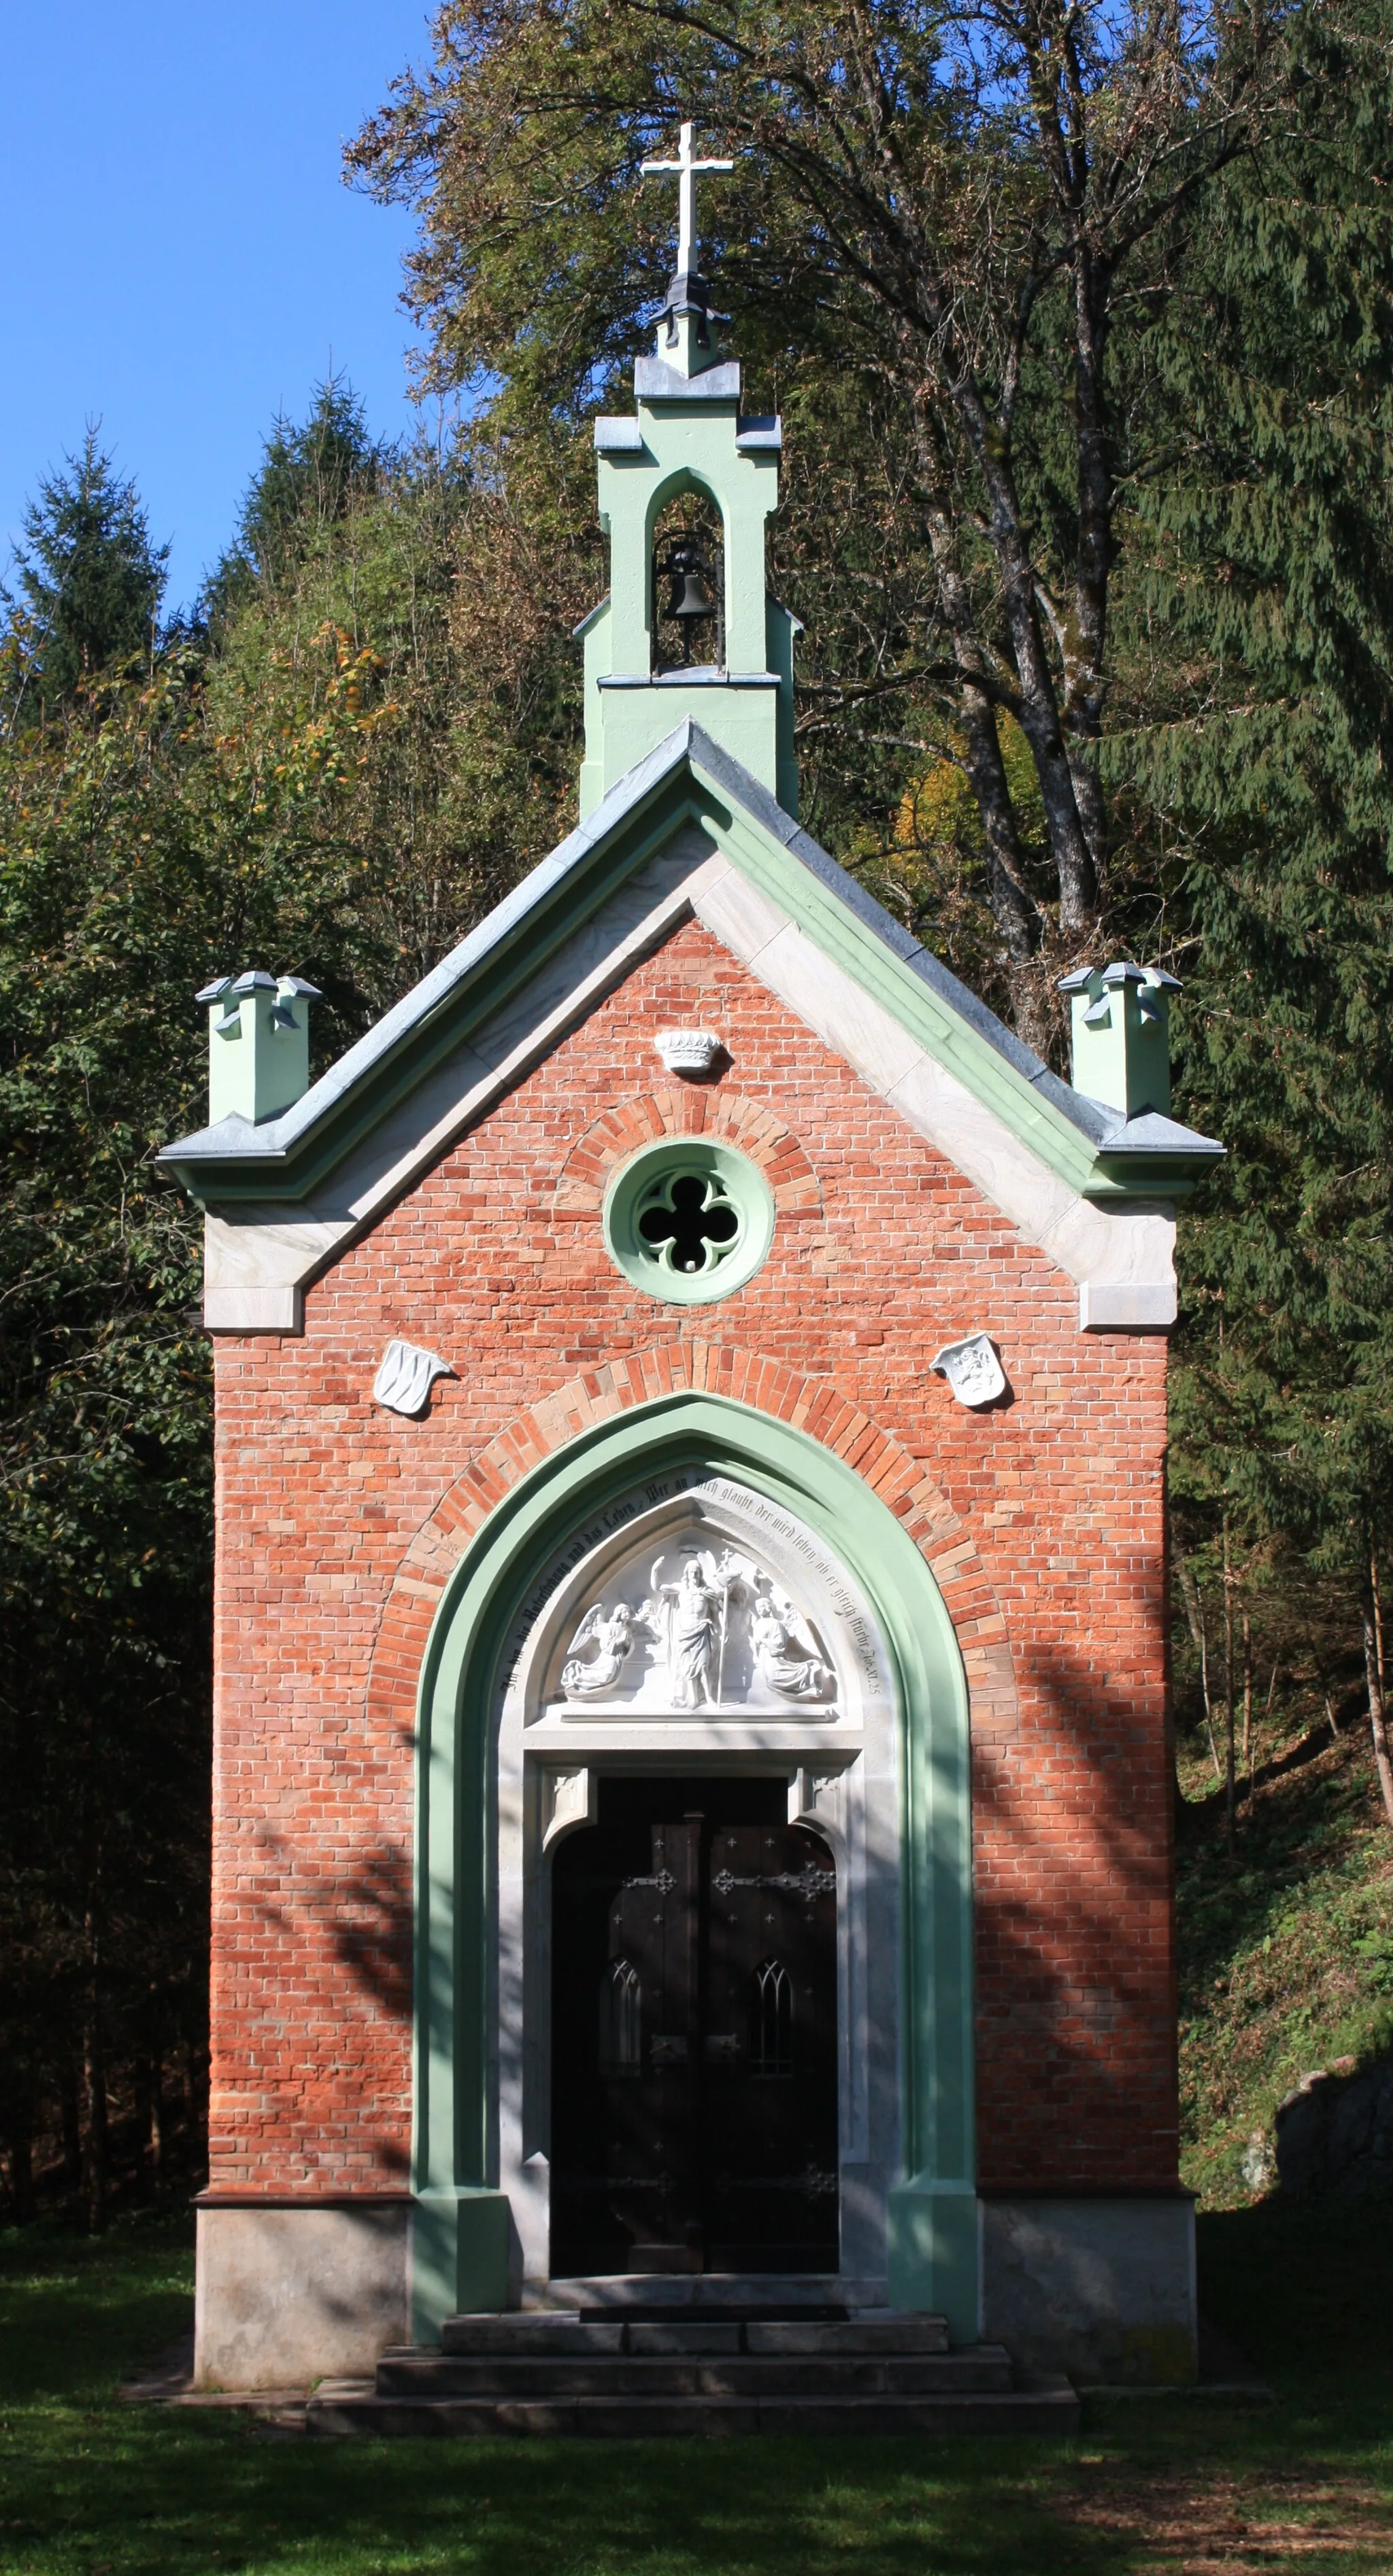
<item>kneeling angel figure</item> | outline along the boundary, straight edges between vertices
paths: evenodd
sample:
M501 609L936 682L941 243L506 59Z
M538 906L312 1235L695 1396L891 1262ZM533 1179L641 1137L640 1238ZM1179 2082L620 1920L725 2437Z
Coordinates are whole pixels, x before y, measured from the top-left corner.
M562 1687L569 1698L609 1696L619 1684L623 1667L633 1647L632 1613L622 1601L609 1610L597 1603L586 1613L572 1640L571 1654L562 1669Z

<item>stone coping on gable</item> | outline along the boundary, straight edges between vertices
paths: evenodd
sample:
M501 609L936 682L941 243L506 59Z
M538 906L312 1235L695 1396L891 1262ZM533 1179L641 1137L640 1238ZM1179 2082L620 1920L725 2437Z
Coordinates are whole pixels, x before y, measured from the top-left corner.
M427 976L315 1082L291 1109L258 1125L233 1117L166 1145L157 1160L205 1203L258 1191L295 1199L431 1066L440 1049L457 1043L500 982L526 975L540 939L563 936L568 910L593 905L595 870L626 866L625 841L637 832L636 853L647 855L653 818L684 779L700 803L713 797L787 893L799 924L832 953L844 948L847 965L975 1094L990 1102L1034 1154L1081 1185L1119 1196L1184 1193L1223 1148L1168 1119L1149 1114L1129 1121L1065 1084L918 940L886 913L741 764L688 717L613 787L595 810Z

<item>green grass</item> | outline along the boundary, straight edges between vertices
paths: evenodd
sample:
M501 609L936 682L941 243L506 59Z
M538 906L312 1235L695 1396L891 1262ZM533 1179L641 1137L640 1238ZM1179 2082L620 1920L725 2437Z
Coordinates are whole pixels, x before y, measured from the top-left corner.
M1385 2576L1393 2561L1393 2212L1265 2207L1202 2219L1202 2284L1209 2308L1273 2378L1276 2405L1198 2396L1094 2402L1079 2441L1063 2446L1009 2442L337 2443L277 2435L242 2418L119 2404L113 2393L120 2374L153 2355L185 2322L191 2269L186 2221L127 2221L96 2243L36 2228L0 2241L0 2567L10 2576L167 2576L236 2569L246 2576L398 2576L407 2569L489 2576L861 2576L1140 2576L1147 2570L1298 2567L1305 2576Z

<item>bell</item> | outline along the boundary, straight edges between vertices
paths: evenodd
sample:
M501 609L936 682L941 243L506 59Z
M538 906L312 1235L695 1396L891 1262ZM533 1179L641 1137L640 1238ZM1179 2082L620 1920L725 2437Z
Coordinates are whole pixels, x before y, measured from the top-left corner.
M679 620L694 621L711 615L716 605L704 579L705 567L695 547L688 544L680 544L672 550L667 567L671 585L667 614Z

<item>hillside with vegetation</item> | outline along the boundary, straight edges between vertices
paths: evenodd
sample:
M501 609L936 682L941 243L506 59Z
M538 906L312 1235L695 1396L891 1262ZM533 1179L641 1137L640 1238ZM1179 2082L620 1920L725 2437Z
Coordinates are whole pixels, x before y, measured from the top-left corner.
M1182 1762L1182 1776L1196 1805L1184 1820L1179 1864L1180 2046L1184 2179L1207 2209L1243 2208L1276 2185L1274 2140L1276 2107L1315 2069L1348 2070L1393 2055L1393 1847L1375 1790L1368 1746L1352 1728L1337 1741L1322 1726L1325 1742L1297 1767L1265 1783L1241 1807L1237 1859L1231 1862L1207 1747ZM1308 1739L1300 1735L1289 1749L1307 1754Z
M567 0L551 11L446 0L429 72L405 77L348 155L356 183L415 210L420 244L408 278L436 386L464 393L465 427L404 452L380 446L342 383L271 427L226 554L193 609L171 618L141 501L91 440L37 491L0 638L0 1590L8 1649L0 1689L0 2178L13 2216L59 2200L98 2222L113 2200L197 2165L205 2067L210 1436L195 1222L152 1158L202 1114L198 986L251 963L302 973L323 990L313 1041L323 1064L436 962L573 820L581 709L574 627L605 584L587 422L626 391L666 282L669 210L636 173L694 100L737 162L705 213L749 409L782 411L787 451L774 580L801 621L797 738L808 828L1062 1070L1061 974L1127 951L1180 976L1175 1110L1229 1149L1180 1222L1181 1324L1173 1346L1171 1500L1189 2176L1214 2202L1253 2192L1252 2139L1301 2072L1378 2045L1393 1956L1393 1782L1383 1705L1393 1488L1393 129L1393 21L1374 0L1128 24L1099 4L1054 16L730 0L709 20L669 0Z

